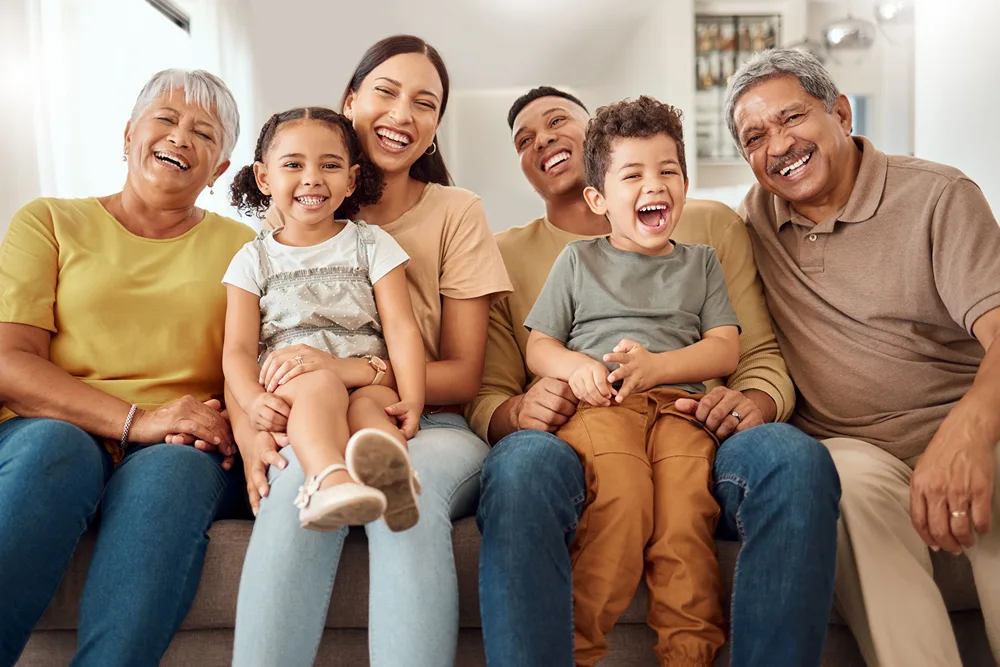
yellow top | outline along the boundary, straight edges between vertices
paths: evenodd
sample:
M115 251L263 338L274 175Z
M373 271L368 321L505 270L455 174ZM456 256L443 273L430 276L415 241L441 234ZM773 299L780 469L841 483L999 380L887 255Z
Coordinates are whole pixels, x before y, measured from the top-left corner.
M708 245L714 247L722 266L731 300L741 325L739 366L728 379L727 386L738 391L757 389L767 393L776 403L778 420L788 420L795 406L795 391L775 339L753 257L749 236L742 219L723 203L689 199L672 238L683 243ZM557 228L543 217L526 225L499 233L496 238L514 289L513 295L493 306L490 314L484 379L478 396L464 410L472 429L486 441L493 412L509 398L525 392L537 378L526 368L525 355L528 333L523 325L558 255L569 242L591 237L576 235ZM720 384L721 380L705 383L708 389Z
M50 360L71 375L104 392L147 409L189 394L201 400L223 397L222 354L227 294L221 280L234 254L255 235L251 227L207 211L203 220L180 237L162 240L142 238L129 233L95 198L79 199L44 198L33 201L16 213L0 249L0 322L32 325L51 332ZM16 415L8 408L0 409L0 423Z

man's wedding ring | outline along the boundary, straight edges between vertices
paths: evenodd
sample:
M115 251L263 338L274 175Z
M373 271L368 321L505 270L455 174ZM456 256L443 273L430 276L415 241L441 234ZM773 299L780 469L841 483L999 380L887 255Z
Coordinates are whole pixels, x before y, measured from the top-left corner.
M737 423L740 423L742 418L739 412L735 410L734 410L729 414L732 416L737 420Z

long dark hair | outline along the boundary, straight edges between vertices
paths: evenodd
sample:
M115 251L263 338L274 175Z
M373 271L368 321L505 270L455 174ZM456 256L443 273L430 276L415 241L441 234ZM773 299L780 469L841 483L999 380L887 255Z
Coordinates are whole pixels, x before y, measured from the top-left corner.
M349 166L357 164L360 168L354 192L344 200L335 213L336 219L353 219L361 207L378 203L385 183L380 169L367 158L350 120L341 114L325 107L300 107L272 115L262 128L255 148L254 161L261 162L273 144L279 127L286 122L307 119L323 122L339 130L343 137L348 154ZM270 205L272 198L259 190L252 164L241 168L234 178L231 188L231 205L243 213L263 217Z
M438 51L420 38L412 35L396 35L381 40L368 49L361 59L343 94L341 101L341 110L351 92L357 92L365 78L377 67L392 57L403 54L418 53L425 55L435 68L442 82L443 94L438 116L438 123L443 118L447 105L450 87L447 69ZM448 186L453 184L439 147L432 155L422 154L410 168L409 175L416 180ZM432 145L438 146L436 133Z

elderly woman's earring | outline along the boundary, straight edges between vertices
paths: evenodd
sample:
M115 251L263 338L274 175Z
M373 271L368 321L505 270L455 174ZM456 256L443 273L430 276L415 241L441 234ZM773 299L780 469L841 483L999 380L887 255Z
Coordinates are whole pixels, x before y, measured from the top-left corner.
M214 186L210 185L210 195L214 195Z

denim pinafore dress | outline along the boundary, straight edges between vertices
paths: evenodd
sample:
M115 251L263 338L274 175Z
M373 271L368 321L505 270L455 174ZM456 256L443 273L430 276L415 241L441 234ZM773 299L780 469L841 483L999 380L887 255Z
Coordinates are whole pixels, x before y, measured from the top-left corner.
M368 247L375 244L374 232L362 221L348 221L357 231L356 260L354 264L329 266L276 273L271 264L264 241L273 231L262 232L254 242L260 262L259 270L263 280L260 299L261 321L260 341L263 350L259 358L260 363L273 351L296 344L308 345L337 357L346 358L373 355L385 358L388 354L369 273Z

